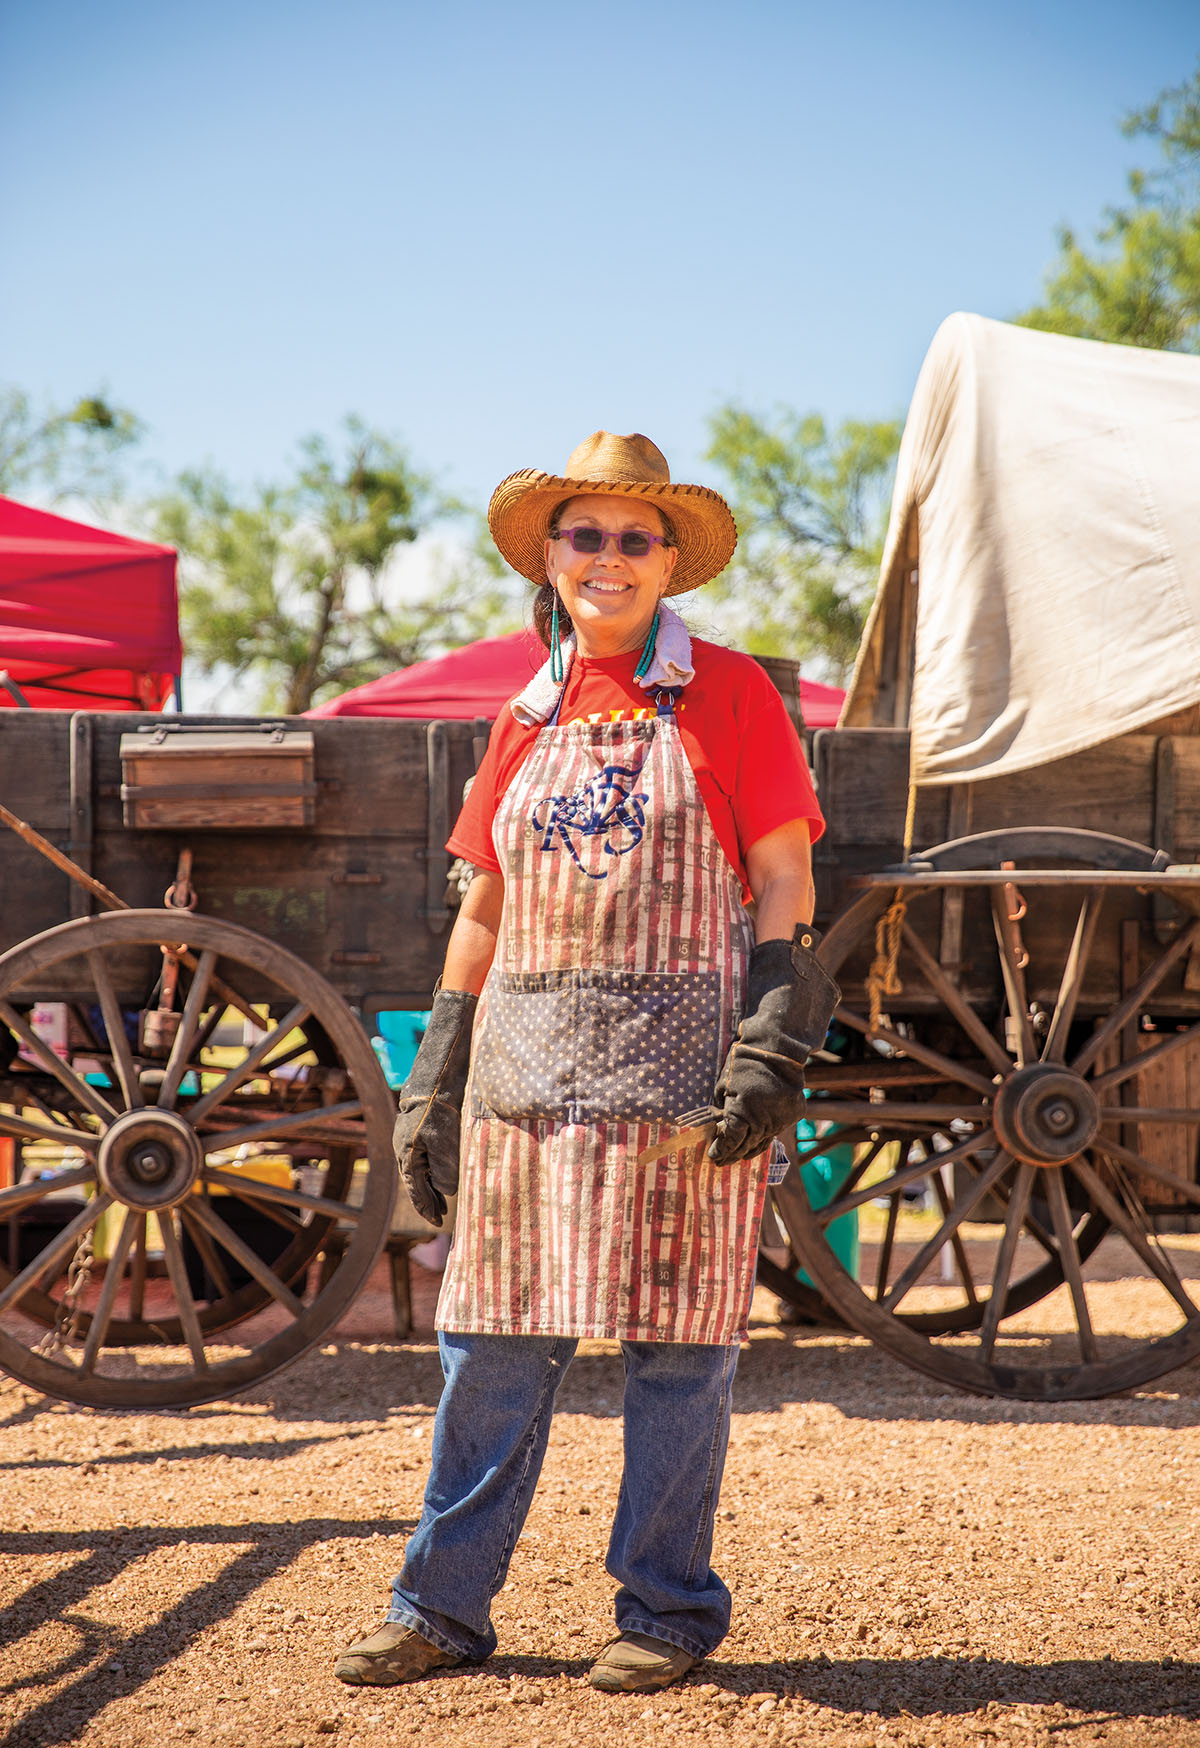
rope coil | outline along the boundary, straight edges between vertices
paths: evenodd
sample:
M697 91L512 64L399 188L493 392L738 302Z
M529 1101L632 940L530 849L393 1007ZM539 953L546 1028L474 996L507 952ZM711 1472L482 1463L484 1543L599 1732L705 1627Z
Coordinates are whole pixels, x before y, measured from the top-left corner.
M881 1022L884 999L901 994L903 986L898 976L898 962L907 901L901 889L896 889L893 900L877 921L875 936L875 952L866 981L869 1005L869 1023L871 1031L877 1031Z

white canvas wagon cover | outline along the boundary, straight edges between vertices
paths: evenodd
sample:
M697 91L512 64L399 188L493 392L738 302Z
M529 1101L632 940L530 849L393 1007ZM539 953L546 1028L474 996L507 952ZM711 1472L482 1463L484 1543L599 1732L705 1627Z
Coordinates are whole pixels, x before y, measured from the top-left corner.
M1200 701L1200 358L1040 333L960 312L941 324L922 367L902 439L880 580L841 719L842 724L910 726L914 782L929 785L1018 771L1060 758Z

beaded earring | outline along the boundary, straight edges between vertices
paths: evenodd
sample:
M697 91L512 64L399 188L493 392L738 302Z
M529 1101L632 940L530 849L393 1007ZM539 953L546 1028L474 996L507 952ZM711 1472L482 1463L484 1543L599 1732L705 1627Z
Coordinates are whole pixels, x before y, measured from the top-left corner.
M565 673L562 656L559 609L559 600L557 589L554 589L551 622L551 642L550 655L551 677L556 686L564 683Z
M648 672L653 660L660 620L659 612L656 608L655 615L646 639L636 668L634 677L638 679L643 678Z

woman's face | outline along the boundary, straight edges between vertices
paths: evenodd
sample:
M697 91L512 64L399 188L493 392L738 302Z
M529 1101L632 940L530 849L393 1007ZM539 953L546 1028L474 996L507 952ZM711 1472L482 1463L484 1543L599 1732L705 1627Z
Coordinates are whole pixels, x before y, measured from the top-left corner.
M655 541L644 558L623 555L616 539L606 539L599 553L575 553L570 540L560 537L546 540L546 570L574 624L579 648L584 656L610 656L640 646L648 632L661 597L676 565L677 550ZM664 530L658 509L638 500L618 496L590 495L572 498L558 512L559 529L594 528L609 536L635 531L662 537Z

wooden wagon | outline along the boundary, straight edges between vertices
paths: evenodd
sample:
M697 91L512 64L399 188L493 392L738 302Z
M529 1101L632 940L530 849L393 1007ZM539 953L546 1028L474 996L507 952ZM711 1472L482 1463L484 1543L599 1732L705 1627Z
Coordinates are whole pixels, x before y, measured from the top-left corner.
M821 955L844 989L829 1052L810 1074L811 1109L829 1125L810 1153L842 1146L853 1163L820 1210L792 1182L778 1200L792 1246L821 1295L851 1327L937 1379L982 1393L1041 1399L1099 1396L1154 1379L1200 1352L1197 1150L1200 1097L1200 361L1029 332L960 315L943 325L922 371L904 437L881 582L839 728L816 736L815 767L830 829L817 848L818 922L827 930ZM858 1209L864 1219L857 1281L825 1242L834 1220Z
M0 1192L0 1367L34 1386L83 1404L135 1406L197 1403L263 1379L321 1339L358 1292L393 1227L397 1180L390 1147L395 1103L368 1036L378 1012L427 1007L458 896L443 843L486 740L487 723L290 719L282 722L12 710L0 712L0 769L5 809L28 829L0 832L0 1132L21 1162ZM431 1236L403 1197L402 1232Z

